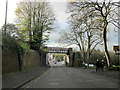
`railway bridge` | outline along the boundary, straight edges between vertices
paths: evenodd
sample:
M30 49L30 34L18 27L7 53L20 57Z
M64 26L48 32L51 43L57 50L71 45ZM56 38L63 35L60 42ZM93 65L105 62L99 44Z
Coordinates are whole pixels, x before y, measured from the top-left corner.
M69 48L55 47L43 47L43 51L41 53L42 58L41 56L42 64L42 66L47 66L48 58L49 56L47 55L54 53L61 53L66 54L68 58L67 62L67 66L73 66L73 59L74 61L73 57L74 55L72 49L73 48Z

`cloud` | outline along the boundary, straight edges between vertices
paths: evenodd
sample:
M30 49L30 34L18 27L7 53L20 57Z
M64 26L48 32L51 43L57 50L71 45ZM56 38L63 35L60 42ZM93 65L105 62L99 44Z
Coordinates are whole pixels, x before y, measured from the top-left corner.
M69 0L48 0L46 1L53 2L67 2Z
M16 3L20 1L23 1L21 0L8 0L8 6L7 19L7 23L13 23L14 22L15 14L15 10L17 6L17 4ZM0 3L0 16L1 18L0 27L4 25L3 24L5 23L5 18L6 4L6 0L1 0Z
M77 50L80 48L75 44L70 45L65 43L62 43L62 44L58 42L58 43L53 42L48 44L45 46L52 47L58 47L69 48L73 48Z
M55 42L59 39L60 35L58 32L51 32L49 38L50 38L50 42Z
M68 16L65 11L66 11L66 2L52 2L50 3L53 8L53 10L55 14L56 18L57 21L58 19L58 22L66 22L67 16Z

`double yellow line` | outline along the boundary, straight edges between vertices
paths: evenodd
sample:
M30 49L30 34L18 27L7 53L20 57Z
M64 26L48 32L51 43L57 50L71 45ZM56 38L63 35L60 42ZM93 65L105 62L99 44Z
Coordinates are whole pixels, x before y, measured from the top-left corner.
M68 2L74 2L79 1L77 0L68 0ZM79 0L81 2L86 2L88 0Z
M39 80L49 72L52 68L48 69L47 71L40 75L36 78L24 86L22 87L27 88L28 88L32 85Z

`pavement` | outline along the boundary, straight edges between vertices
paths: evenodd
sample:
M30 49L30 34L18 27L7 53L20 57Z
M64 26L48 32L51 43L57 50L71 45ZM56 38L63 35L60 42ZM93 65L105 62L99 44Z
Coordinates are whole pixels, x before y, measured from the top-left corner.
M31 70L20 72L15 73L11 75L9 75L2 77L2 88L18 88L27 83L39 76L50 69L50 67L38 67L40 68L36 68Z
M92 71L91 73L103 76L108 77L109 77L120 80L120 76L119 78L120 72L118 71L111 71L105 70L107 71L100 72Z
M101 76L110 77L111 78L120 80L119 74L120 76L120 71L114 71L110 70L98 71L97 73L95 69L86 68L88 69L82 69L93 74L100 75ZM77 69L81 69L83 68L77 67Z

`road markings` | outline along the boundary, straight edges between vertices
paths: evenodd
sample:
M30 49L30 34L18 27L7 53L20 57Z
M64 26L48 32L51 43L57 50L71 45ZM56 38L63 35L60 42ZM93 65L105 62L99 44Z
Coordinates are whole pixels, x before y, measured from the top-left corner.
M117 85L114 83L110 83L110 85Z
M53 83L48 83L51 85L59 85L59 83L57 82Z
M51 71L51 68L42 74L37 78L28 83L28 85L23 86L26 88L28 88L32 85L39 80L49 72L50 69Z
M29 88L29 86L25 87L28 88Z
M63 79L50 79L50 81L61 81Z

